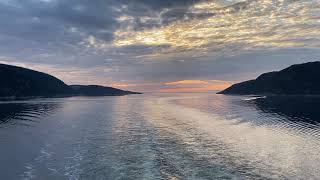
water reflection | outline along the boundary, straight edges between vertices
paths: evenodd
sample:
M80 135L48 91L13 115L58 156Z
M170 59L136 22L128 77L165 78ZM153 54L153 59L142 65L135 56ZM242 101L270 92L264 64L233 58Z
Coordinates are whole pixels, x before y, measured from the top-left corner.
M56 111L60 106L59 104L52 102L44 103L46 102L36 103L29 102L13 103L8 102L6 103L0 103L0 128L5 126L6 125L17 125L30 126L31 124L32 123L37 121L41 118L50 114Z
M320 122L320 97L314 96L303 96L305 97L297 96L271 96L266 98L259 98L248 102L252 105L258 109L265 113L273 113L285 117L289 120L293 122L304 122L309 123L317 126Z
M197 140L190 140L193 144L197 144L194 151L206 156L205 160L215 158L214 163L220 162L235 171L229 174L234 174L239 173L251 179L314 179L319 176L318 170L320 159L319 151L320 130L317 124L320 116L317 110L319 98L309 97L300 98L296 97L276 97L256 99L240 96L207 95L192 96L185 98L173 98L169 101L172 105L176 104L178 107L166 105L166 111L171 110L176 119L165 122L166 124L181 120L191 125L188 129L181 131L181 125L179 128L173 124L172 127L177 127L173 132L182 137L186 134L192 134L194 128L199 128L194 132L208 133ZM168 111L159 114L169 115ZM190 141L184 138L184 142ZM205 138L209 140L204 142Z
M301 124L307 127L319 127L320 119L320 96L279 96L257 97L232 96L216 95L211 95L209 96L203 96L184 98L177 98L171 101L177 104L188 107L195 108L203 112L215 114L230 120L236 119L240 123L250 122L256 125L266 125L274 123L282 123Z

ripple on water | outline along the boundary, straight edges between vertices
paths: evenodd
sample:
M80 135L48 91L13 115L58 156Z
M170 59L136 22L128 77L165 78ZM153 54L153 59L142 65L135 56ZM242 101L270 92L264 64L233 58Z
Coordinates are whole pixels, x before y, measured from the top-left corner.
M0 128L6 127L9 125L19 125L28 126L35 122L36 122L45 116L47 116L55 112L60 106L59 104L53 102L45 103L30 103L26 102L24 103L0 103Z
M62 99L63 103L37 103L13 105L0 105L7 108L17 109L13 111L0 109L0 116L3 121L0 127L12 127L25 119L32 120L28 124L37 122L37 126L31 126L28 133L29 137L25 137L26 133L6 129L7 137L17 136L9 141L1 141L1 148L10 145L24 149L24 153L18 157L30 156L31 152L36 152L36 156L23 164L24 168L22 176L28 179L162 179L315 179L319 177L320 157L319 128L317 114L312 108L307 112L308 108L300 109L308 104L314 106L318 102L314 100L288 100L295 103L290 105L283 99L256 98L243 100L245 98L234 96L184 94L176 97L165 96L117 97L83 99ZM40 145L32 144L32 148L14 146L15 140L23 138L27 140L31 138L38 139Z

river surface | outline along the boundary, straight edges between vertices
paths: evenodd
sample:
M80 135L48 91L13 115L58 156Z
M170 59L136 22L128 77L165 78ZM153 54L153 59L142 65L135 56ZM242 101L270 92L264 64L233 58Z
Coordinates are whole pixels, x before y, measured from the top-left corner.
M134 180L143 179L151 180L160 179L320 179L320 97L254 97L217 95L213 94L182 94L150 94L115 97L82 97L47 99L40 99L24 101L0 102L0 180L31 179L47 180L56 179L68 179L72 180L81 179L130 179Z

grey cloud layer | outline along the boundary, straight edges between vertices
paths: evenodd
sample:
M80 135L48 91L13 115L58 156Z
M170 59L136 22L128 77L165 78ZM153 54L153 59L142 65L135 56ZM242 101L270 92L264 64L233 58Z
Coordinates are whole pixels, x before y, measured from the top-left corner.
M163 0L159 1L155 0L97 0L93 1L89 0L10 0L6 1L0 1L0 43L1 41L0 51L2 55L13 56L17 58L26 57L31 53L35 56L37 54L59 54L69 56L75 52L84 52L88 54L96 54L82 46L90 43L88 39L93 38L103 43L110 43L114 37L114 32L120 25L117 18L125 14L135 17L136 28L145 27L156 25L151 22L141 22L140 17L154 15L166 8L179 7L184 7L195 2L194 0ZM110 50L108 54L111 56L110 51L117 55L124 49L119 48L115 50L109 47Z
M23 36L27 38L39 40L38 38L42 35L50 40L57 36L61 35L63 28L75 27L87 33L96 35L104 40L111 40L112 33L118 25L116 18L125 13L138 17L158 12L165 8L184 7L196 1L192 0L178 0L174 1L170 0L162 0L160 1L154 0L97 0L93 1L89 0L17 0L12 0L5 3L0 1L0 9L2 30L2 34L7 33L18 36Z

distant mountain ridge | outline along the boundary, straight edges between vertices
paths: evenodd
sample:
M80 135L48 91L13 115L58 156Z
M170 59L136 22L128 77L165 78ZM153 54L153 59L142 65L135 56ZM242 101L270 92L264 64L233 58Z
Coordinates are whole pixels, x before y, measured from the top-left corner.
M51 75L33 70L15 66L3 64L0 64L0 97L45 97L68 96L77 96L81 95L86 96L113 96L118 95L139 94L135 92L126 91L114 88L95 85L86 86L82 85L73 86L69 86L59 79Z
M255 80L251 80L232 85L232 86L218 93L218 94L253 95L269 94L288 95L320 95L320 61L311 62L300 64L293 65L287 68L280 71L271 72L262 74L257 78Z
M70 85L71 89L72 88L76 95L95 96L115 96L119 95L136 94L140 94L140 93L128 91L123 91L125 90L118 89L111 87L107 87L96 85Z

